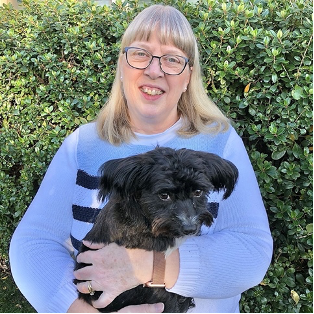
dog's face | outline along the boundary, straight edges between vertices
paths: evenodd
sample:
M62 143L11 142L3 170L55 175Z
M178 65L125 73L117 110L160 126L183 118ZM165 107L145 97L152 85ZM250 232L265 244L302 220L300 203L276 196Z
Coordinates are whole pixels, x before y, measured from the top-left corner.
M212 216L207 209L207 197L209 192L214 191L225 190L224 198L228 197L234 188L238 175L236 167L231 163L213 154L184 149L176 150L169 148L158 148L143 154L109 161L104 164L101 169L100 198L113 196L117 200L137 204L136 208L129 208L129 212L137 210L136 216L141 217L150 228L154 236L179 237L186 235L194 235L199 233L202 224L210 226L213 220ZM129 216L135 216L128 213L124 213Z

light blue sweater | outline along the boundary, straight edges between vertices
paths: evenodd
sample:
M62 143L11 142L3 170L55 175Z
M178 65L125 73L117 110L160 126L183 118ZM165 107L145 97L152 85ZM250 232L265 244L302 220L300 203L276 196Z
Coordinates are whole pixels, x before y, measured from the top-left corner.
M97 199L98 169L105 161L145 152L154 148L157 144L174 148L186 148L214 153L234 163L239 171L239 179L233 194L226 200L220 201L218 194L212 194L210 202L220 205L211 207L215 218L211 228L203 227L201 236L188 238L180 247L180 272L176 284L170 291L195 298L196 306L192 312L238 312L241 293L261 282L270 263L272 254L272 240L269 229L268 220L253 169L242 141L231 126L227 132L216 135L200 134L188 139L176 136L176 131L180 126L180 119L175 125L161 134L149 135L138 135L131 143L114 146L98 138L95 123L84 125L67 137L52 161L34 199L13 235L10 248L10 260L13 276L21 291L38 312L65 312L77 297L76 286L72 283L74 262L71 255L75 254L80 241L92 227L92 221L103 205Z

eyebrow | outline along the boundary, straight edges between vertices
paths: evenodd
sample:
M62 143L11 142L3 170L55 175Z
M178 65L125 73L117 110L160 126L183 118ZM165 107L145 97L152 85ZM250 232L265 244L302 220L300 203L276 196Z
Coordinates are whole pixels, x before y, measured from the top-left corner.
M145 42L136 41L130 46L135 47L136 47L144 49L151 53L150 45ZM185 53L184 53L179 49L175 47L173 49L169 47L169 50L167 47L166 53L163 53L164 56L164 54L171 55L180 55L185 56Z

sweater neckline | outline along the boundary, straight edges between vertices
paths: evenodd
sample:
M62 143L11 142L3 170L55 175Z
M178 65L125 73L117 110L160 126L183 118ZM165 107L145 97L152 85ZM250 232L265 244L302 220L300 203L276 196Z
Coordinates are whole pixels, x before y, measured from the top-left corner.
M167 142L177 136L177 130L181 128L182 126L182 118L180 117L178 121L166 130L160 133L154 134L143 134L135 132L134 131L135 137L136 138L132 138L130 144L135 145L151 145L158 146L156 145L162 146Z

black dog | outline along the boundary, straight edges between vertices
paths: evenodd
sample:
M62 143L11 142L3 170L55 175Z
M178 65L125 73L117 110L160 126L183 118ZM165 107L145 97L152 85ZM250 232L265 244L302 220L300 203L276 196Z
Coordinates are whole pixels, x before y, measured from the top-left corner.
M108 161L100 168L101 176L99 198L103 200L108 197L108 202L98 216L93 228L84 239L96 243L103 243L108 244L114 242L119 245L129 248L140 248L146 250L163 252L176 245L176 239L189 235L198 235L202 224L210 226L213 220L212 216L207 209L207 196L209 192L224 190L224 199L229 197L235 186L238 175L238 170L232 163L213 154L185 149L176 150L169 148L158 147L144 154ZM177 312L185 312L194 305L193 299L168 292L161 288L148 288L141 285L119 295L111 304L99 311L104 312L114 312L128 305L163 302L165 306L164 312L172 313ZM79 293L79 297L89 303L99 298L101 292L97 292L93 295ZM77 263L75 270L88 265L81 263ZM83 244L80 252L88 250Z

